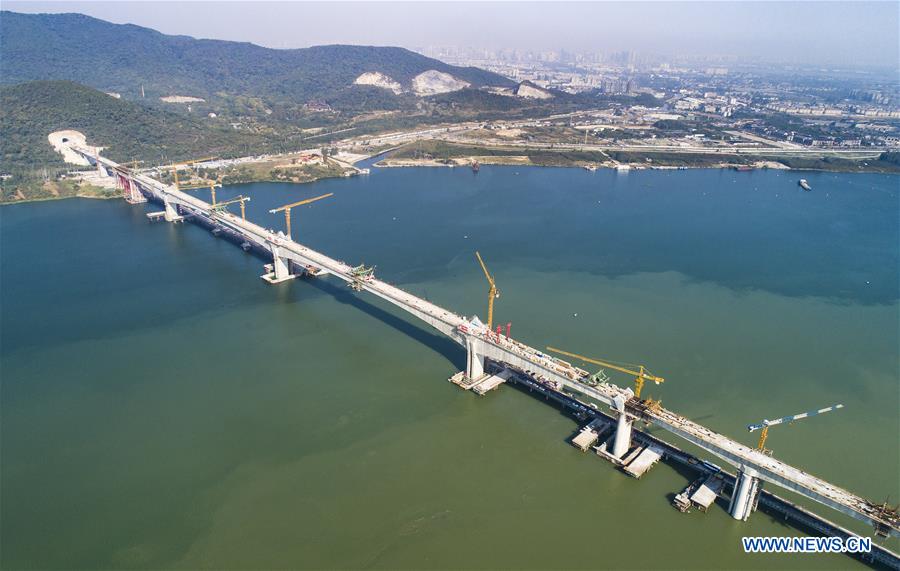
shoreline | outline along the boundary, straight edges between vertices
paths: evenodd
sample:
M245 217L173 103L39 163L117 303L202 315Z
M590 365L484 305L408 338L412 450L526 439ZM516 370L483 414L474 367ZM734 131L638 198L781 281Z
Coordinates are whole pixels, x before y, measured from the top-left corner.
M721 170L731 170L737 172L769 171L826 172L854 174L871 174L900 175L900 172L892 172L873 169L848 170L844 169L795 168L772 161L761 161L759 166L723 162L715 165L650 165L645 163L591 164L576 162L569 164L548 164L532 161L526 156L488 156L474 155L465 157L457 157L445 160L401 158L383 158L370 166L377 168L414 168L418 167L439 168L471 168L472 163L477 160L480 165L550 168L570 168L586 170L590 172L603 171L625 172L651 170L691 170L698 169ZM11 205L55 201L76 198L99 200L109 200L121 198L121 193L111 195L89 194L79 194L64 196L54 196L0 201L0 207ZM270 177L262 177L225 183L229 186L240 184L263 183L275 183L301 185L333 178L349 178L361 176L361 172L349 175L316 177L309 180L277 180ZM752 168L740 170L736 167L748 167Z
M722 170L733 170L737 172L772 171L804 171L862 173L885 174L900 174L874 170L868 171L855 171L793 168L773 161L767 161L763 164L746 169L738 170L738 167L746 167L750 165L723 163L712 165L649 165L645 163L623 163L619 165L605 164L590 165L574 163L570 164L546 164L529 161L512 161L496 160L510 157L478 157L461 157L444 161L429 159L383 159L371 166L378 168L409 168L418 167L463 168L470 167L477 158L479 165L563 168L573 168L586 170L592 172L603 170L626 172L630 171L653 170L688 170L699 169Z
M18 200L4 201L0 201L0 207L6 206L44 202L52 202L71 199L109 200L112 200L123 197L119 194L106 196L94 195L77 195L47 197L29 198Z
M442 167L446 168L469 167L476 161L481 165L537 167L577 168L590 171L607 170L627 172L645 170L685 170L702 169L733 170L737 172L748 172L772 170L783 171L794 171L900 175L900 170L889 170L874 168L847 168L842 165L837 165L833 168L801 167L793 167L775 160L761 160L751 164L724 161L711 164L685 164L681 165L655 164L644 162L624 162L606 161L594 163L579 160L555 162L535 162L525 155L497 156L471 155L442 159L391 158L387 157L371 165L377 168Z
M313 176L307 180L277 179L270 176L261 176L255 177L251 175L245 180L241 179L232 181L224 182L225 185L247 184L260 182L271 183L294 184L300 185L333 178L348 178L362 175L361 169L350 164L343 172L351 174L334 175L330 176ZM0 206L9 205L53 201L74 198L83 198L105 200L118 198L122 198L122 190L116 192L108 195L100 194L77 194L53 196L47 196L7 200L0 200ZM90 185L91 187L101 189L95 185Z

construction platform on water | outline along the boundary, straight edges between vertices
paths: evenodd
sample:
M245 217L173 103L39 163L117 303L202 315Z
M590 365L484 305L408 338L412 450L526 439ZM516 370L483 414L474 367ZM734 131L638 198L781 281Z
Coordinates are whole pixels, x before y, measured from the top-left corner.
M490 363L486 368L488 378L505 380L493 384L493 390L504 384L510 384L529 393L543 397L581 423L583 427L570 438L571 445L583 452L593 451L598 457L606 460L630 476L640 478L659 461L678 466L693 473L695 478L672 499L672 507L688 514L694 507L705 513L718 499L724 503L733 501L735 486L739 476L713 463L701 459L644 431L635 429L632 434L633 446L626 457L620 460L606 451L612 445L617 419L589 406L551 384L524 371L513 370L499 363ZM845 539L859 535L791 501L761 488L755 498L753 507L811 534ZM873 542L871 553L847 553L852 557L877 568L900 569L900 556L888 549ZM466 390L471 390L482 396L486 393L472 390L480 383L465 382L458 373L448 380Z

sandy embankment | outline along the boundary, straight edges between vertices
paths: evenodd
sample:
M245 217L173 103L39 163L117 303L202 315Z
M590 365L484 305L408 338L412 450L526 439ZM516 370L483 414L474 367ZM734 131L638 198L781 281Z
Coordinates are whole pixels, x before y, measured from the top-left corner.
M373 165L379 167L419 167L423 166L432 167L447 167L470 166L475 162L485 165L533 165L528 156L520 155L514 156L475 156L457 157L449 160L427 159L401 158L386 158Z

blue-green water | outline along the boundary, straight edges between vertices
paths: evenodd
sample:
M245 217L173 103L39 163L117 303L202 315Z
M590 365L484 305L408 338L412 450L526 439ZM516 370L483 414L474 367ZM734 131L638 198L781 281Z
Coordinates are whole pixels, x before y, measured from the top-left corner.
M857 563L842 556L746 556L740 549L740 536L797 534L761 512L738 524L719 505L706 514L680 514L668 504L689 481L663 464L637 482L565 443L578 425L543 402L507 386L480 399L444 380L463 366L464 352L371 297L357 295L335 281L297 281L272 288L260 280L262 261L192 225L147 224L144 207L115 202L71 200L0 208L0 424L0 563L5 568L285 568L312 567L437 568L822 568L847 568ZM224 188L219 197L250 193L249 218L278 229L283 220L267 212L274 206L327 192L336 196L295 213L295 238L342 260L378 265L379 276L463 314L485 314L486 285L472 253L480 249L502 290L495 321L512 323L512 335L537 347L550 344L588 355L646 364L668 381L650 392L676 411L750 444L746 424L841 402L844 410L771 430L769 444L778 457L874 500L900 498L898 350L900 213L897 176L805 173L815 191L800 191L796 173L709 170L614 172L485 166L477 176L466 169L374 169L372 176L304 185L253 184Z

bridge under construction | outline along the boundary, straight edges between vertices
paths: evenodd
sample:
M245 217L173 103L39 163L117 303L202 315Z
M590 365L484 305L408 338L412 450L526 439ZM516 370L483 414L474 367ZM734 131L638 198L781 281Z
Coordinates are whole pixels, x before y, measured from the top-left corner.
M450 380L460 386L482 394L508 381L524 383L576 408L580 407L590 421L573 442L584 449L600 441L595 451L627 472L638 477L668 452L664 444L655 444L632 429L635 421L658 427L702 449L735 468L736 475L730 489L729 513L736 519L745 521L760 503L762 483L786 489L872 526L878 535L900 537L900 519L895 508L870 501L771 456L765 450L744 445L661 406L659 402L641 399L638 391L597 379L597 375L498 332L475 317L469 319L376 278L373 268L349 265L294 241L288 233L276 232L246 220L243 209L244 196L222 203L209 203L181 190L177 185L168 185L138 171L101 156L96 149L72 143L70 148L97 168L103 175L115 178L129 203L152 201L162 205L162 211L149 213L147 217L174 222L190 219L211 229L214 235L227 235L242 247L272 258L261 277L269 283L281 283L302 275L332 275L359 292L369 292L432 327L466 349L466 368ZM239 201L242 214L229 213L228 205ZM721 491L713 481L705 489L715 497ZM897 564L899 558L887 550L889 560ZM701 484L687 496L699 495ZM290 205L275 210L290 213ZM609 408L608 414L599 412L602 405ZM492 287L494 282L481 262Z

